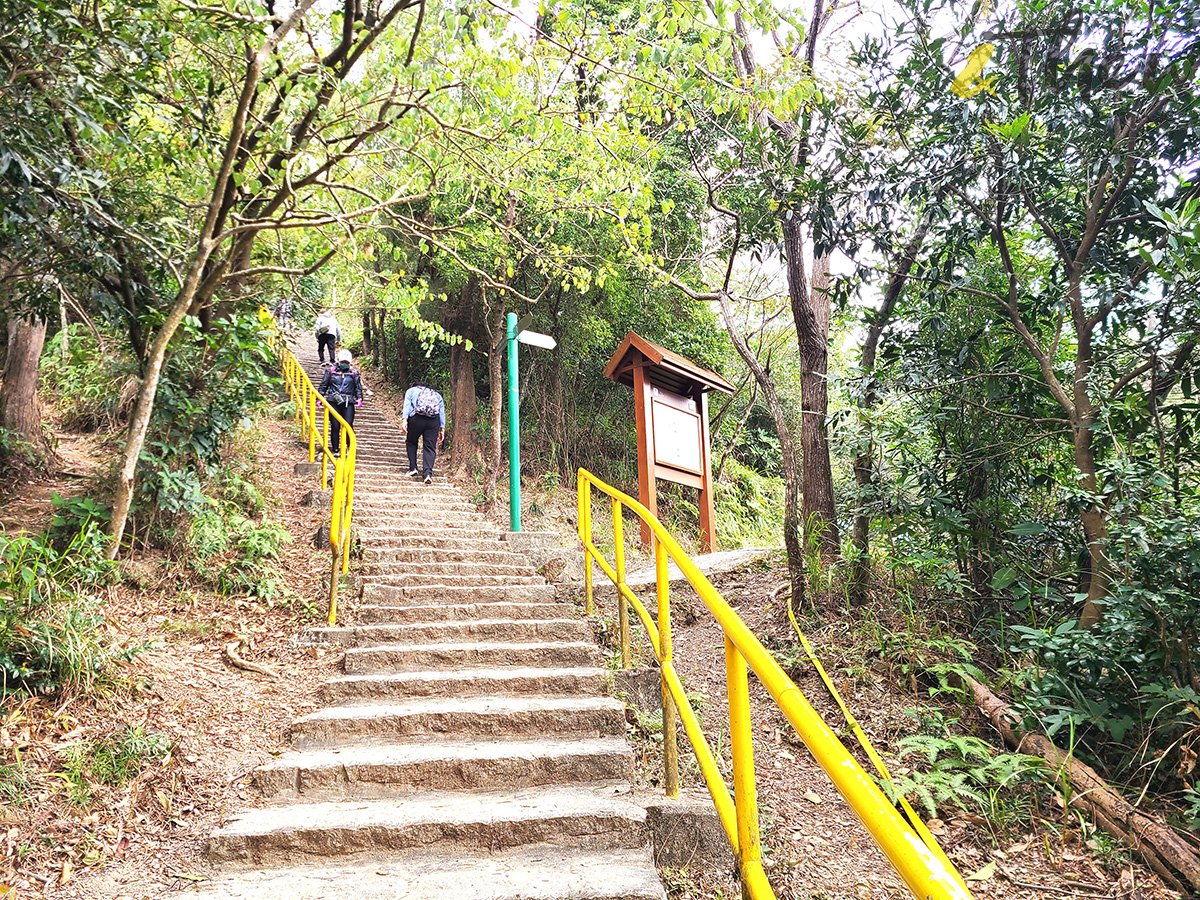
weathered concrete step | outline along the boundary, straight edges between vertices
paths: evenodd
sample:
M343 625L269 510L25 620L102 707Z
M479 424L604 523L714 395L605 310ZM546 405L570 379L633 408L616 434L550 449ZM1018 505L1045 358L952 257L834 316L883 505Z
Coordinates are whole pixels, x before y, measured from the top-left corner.
M355 519L358 524L376 531L390 532L396 536L411 537L451 537L470 538L483 537L497 539L501 534L499 527L493 523L473 514L454 513L445 515L426 510L423 514L403 512L362 512L355 508Z
M544 788L512 793L461 793L409 796L395 800L329 802L255 809L241 814L211 835L207 851L212 861L257 866L317 861L342 856L424 848L443 857L463 851L493 850L544 843L590 850L633 849L646 845L645 810L629 802L576 788Z
M347 649L342 666L346 674L357 674L387 670L396 671L410 671L420 669L444 669L463 666L470 667L518 666L525 667L563 667L596 666L600 664L600 651L593 642L533 642L527 643L499 642L404 644Z
M360 624L400 624L418 622L457 621L470 621L488 619L540 619L571 618L575 616L574 606L566 603L519 603L495 602L483 603L424 606L396 606L380 605L358 606L354 611L354 618Z
M355 746L289 752L257 769L253 777L255 788L265 796L280 799L335 799L341 797L382 797L397 792L452 790L518 790L545 785L590 784L598 788L603 783L627 782L632 777L632 752L623 737L574 740L534 740L408 745Z
M474 507L460 500L425 500L421 498L405 499L390 493L362 493L356 486L355 503L356 513L372 521L414 522L431 525L483 521L483 517L478 514Z
M667 900L648 848L580 852L564 847L535 845L502 852L435 856L417 851L396 858L359 860L357 865L346 863L231 872L187 895L198 900L425 900L661 900Z
M372 566L367 568L363 576L364 584L384 584L395 587L435 586L454 587L523 586L541 585L545 582L539 575L517 575L471 574L463 575L438 572L416 573L406 572L401 566L391 571L378 571L384 567Z
M444 579L450 577L474 579L478 583L497 583L494 579L507 578L529 579L536 576L535 570L527 563L516 565L493 563L461 562L413 562L380 561L363 563L363 575L378 578L406 577L416 580L420 575L427 583L445 583Z
M367 604L384 604L413 606L451 604L457 605L486 602L555 602L557 589L552 585L541 583L494 585L398 585L378 580L364 580L363 602Z
M510 545L499 537L499 532L493 537L483 537L477 530L462 535L446 536L432 536L415 529L406 529L400 533L387 529L364 526L356 521L366 546L382 547L413 548L428 550L450 550L458 552L511 552Z
M441 527L435 531L415 524L380 524L360 521L356 515L355 523L366 542L401 542L406 546L416 546L469 549L491 549L512 547L502 541L501 531L492 523L480 523L465 527Z
M526 556L511 550L487 550L467 548L445 548L425 547L407 543L396 544L377 540L364 549L364 560L377 563L421 563L425 564L466 563L492 565L530 567Z
M318 627L307 629L300 635L300 643L337 643L344 647L368 647L386 645L475 642L583 641L591 636L588 624L576 618L512 620L494 618L477 620L373 624L348 627Z
M525 695L529 694L597 696L605 694L608 687L607 670L596 667L558 668L542 667L501 667L497 668L461 668L446 670L357 674L334 678L324 684L321 690L322 701L332 704L372 703L381 700L398 700L416 697L439 696Z
M497 535L500 527L472 511L441 509L424 506L405 506L402 502L389 500L388 506L377 509L360 508L356 498L355 515L362 525L374 528L400 528L427 535L443 531L482 531Z
M400 740L430 740L452 735L460 739L473 737L510 738L533 735L564 735L591 737L624 735L625 726L624 704L614 698L593 696L578 697L524 696L437 697L417 698L390 704L327 707L299 718L290 725L288 732L294 746L302 748L360 739L382 743Z

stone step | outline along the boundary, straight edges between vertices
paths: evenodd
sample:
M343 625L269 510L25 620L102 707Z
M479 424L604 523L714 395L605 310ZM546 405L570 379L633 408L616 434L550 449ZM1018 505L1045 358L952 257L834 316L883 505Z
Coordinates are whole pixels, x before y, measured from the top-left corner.
M540 667L600 666L601 658L599 650L593 642L532 642L528 643L496 642L413 644L400 644L346 649L343 665L346 674L358 674L383 671L411 671L425 669L445 669L464 666L473 668L503 666Z
M377 579L407 578L411 580L420 580L426 583L445 583L445 578L470 579L480 584L499 583L494 579L528 579L538 577L535 570L524 560L519 564L510 564L467 562L411 562L384 560L380 561L364 561L362 568L363 575Z
M396 606L378 605L358 606L352 611L357 624L400 624L418 622L457 621L472 621L486 619L540 619L571 618L575 616L575 606L565 603L518 603L497 602L483 603L422 606Z
M376 531L387 532L406 537L486 537L497 539L502 535L499 526L473 513L437 511L433 510L392 511L359 510L356 503L354 511L355 519L360 525Z
M460 500L415 497L411 499L405 499L396 493L384 494L363 494L356 488L355 509L358 514L374 518L413 520L422 523L442 523L454 521L484 521L483 517L478 514L474 507Z
M294 746L301 749L351 740L371 739L378 743L395 742L401 739L427 741L452 735L459 739L473 737L506 738L535 735L567 735L581 737L623 736L625 728L624 704L610 697L552 697L525 695L518 696L440 697L414 698L399 703L327 707L299 718L289 726L288 735Z
M501 532L493 523L480 523L467 527L442 527L433 532L428 528L413 524L395 525L382 525L360 522L356 516L355 522L365 541L401 541L410 546L441 547L456 547L462 549L495 549L498 545L501 549L512 546L502 542Z
M423 849L445 859L463 851L495 850L544 843L588 850L636 849L648 844L644 810L632 803L579 788L541 788L511 793L438 793L375 801L336 801L256 809L240 814L210 836L208 847L210 861L258 867L282 864L315 863L341 856Z
M427 573L411 573L398 566L393 570L379 571L386 568L379 566L367 566L363 576L364 584L384 584L395 587L435 586L448 587L483 588L490 586L541 586L545 580L536 575L503 575L481 574L458 575L433 572Z
M386 645L483 642L584 641L592 635L586 623L576 618L511 620L495 618L478 620L372 624L347 627L317 627L306 629L299 637L300 644L338 643L343 647L365 647Z
M511 552L510 545L499 537L459 536L437 537L419 534L391 534L388 529L378 529L362 526L359 531L368 546L397 548L401 549L448 550L459 552Z
M492 585L395 585L385 581L365 580L362 600L363 604L380 604L414 606L450 604L455 605L492 602L554 602L557 596L555 586L544 583Z
M529 567L527 556L510 550L481 550L469 548L447 548L425 547L413 544L395 546L381 541L376 541L364 549L364 560L375 563L438 564L468 563L475 564Z
M462 668L447 670L353 674L331 679L320 689L323 702L334 704L372 703L382 700L397 700L415 697L438 696L526 695L531 694L600 696L608 690L608 671L597 667L561 668L510 667L496 668Z
M396 792L521 789L546 785L591 784L595 787L627 781L632 777L632 752L623 737L576 740L538 740L354 746L289 752L257 769L253 777L255 788L266 797L277 799L327 799L388 796Z
M537 844L497 853L460 853L436 857L416 852L386 859L305 866L232 872L187 893L197 900L415 900L651 900L667 900L648 848L581 852L562 847Z

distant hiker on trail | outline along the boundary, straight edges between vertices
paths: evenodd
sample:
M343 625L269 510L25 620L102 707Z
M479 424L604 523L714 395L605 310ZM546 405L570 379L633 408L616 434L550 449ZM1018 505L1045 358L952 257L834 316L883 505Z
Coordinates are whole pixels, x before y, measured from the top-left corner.
M425 485L432 483L432 475L437 449L444 437L445 421L444 400L441 394L422 382L416 382L407 391L404 398L401 431L407 435L407 450L410 469L407 474L411 477L419 474L417 466L417 439L423 440L422 471Z
M274 314L280 328L285 332L290 332L292 328L292 304L290 299L285 296L281 296L277 303Z
M342 349L338 354L337 363L326 373L318 390L333 409L352 427L356 408L362 405L364 391L360 374L351 367L352 356L349 350ZM341 423L331 415L330 420L330 448L336 457L341 451ZM332 360L333 351L329 352Z
M315 323L314 332L317 339L319 360L321 364L325 364L325 351L328 347L328 358L331 365L335 362L335 347L341 340L340 326L330 310L324 309L318 316Z

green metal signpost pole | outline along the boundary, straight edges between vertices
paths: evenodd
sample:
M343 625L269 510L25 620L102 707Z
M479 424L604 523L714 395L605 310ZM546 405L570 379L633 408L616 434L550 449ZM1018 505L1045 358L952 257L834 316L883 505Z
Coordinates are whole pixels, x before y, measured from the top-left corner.
M515 533L521 531L520 488L519 397L517 322L517 315L511 312L507 314L506 329L508 360L508 404L510 483L510 530Z

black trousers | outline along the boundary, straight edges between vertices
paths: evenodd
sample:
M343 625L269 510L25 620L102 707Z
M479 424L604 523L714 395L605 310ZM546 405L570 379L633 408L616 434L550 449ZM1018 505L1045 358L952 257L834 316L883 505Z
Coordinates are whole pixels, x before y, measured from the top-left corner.
M318 351L319 359L324 363L326 347L328 350L328 359L330 363L335 363L335 336L330 333L317 335Z
M330 450L336 454L341 453L341 423L331 415L330 420ZM351 402L343 406L335 403L330 403L331 408L344 418L347 424L352 427L356 408L355 402Z
M436 416L412 415L407 420L407 435L406 444L410 470L417 469L417 448L418 438L423 440L422 474L425 477L432 477L436 453L437 440L440 429L440 418Z

